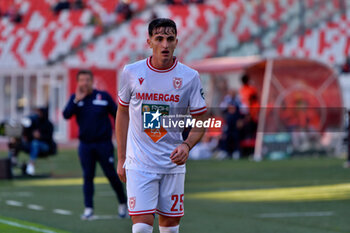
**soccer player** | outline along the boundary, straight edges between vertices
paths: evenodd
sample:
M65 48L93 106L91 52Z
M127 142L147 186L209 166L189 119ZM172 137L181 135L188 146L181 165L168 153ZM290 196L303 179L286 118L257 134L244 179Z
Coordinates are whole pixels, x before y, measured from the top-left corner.
M204 129L191 130L187 139L183 141L181 131L169 130L162 127L155 129L144 127L144 117L151 112L153 117L150 121L156 123L156 119L161 115L186 114L188 110L196 120L204 120L203 114L207 111L198 72L180 63L173 54L178 42L176 24L170 19L157 18L148 25L148 37L147 42L152 51L152 56L148 58L126 66L121 74L121 83L118 95L119 107L116 120L116 132L118 147L118 159L117 172L120 178L127 186L128 204L129 214L133 220L132 233L149 233L153 231L154 213L159 214L159 229L161 233L178 233L180 220L184 213L184 193L185 165L191 148L200 140L204 133Z
M114 150L112 142L112 127L109 115L115 118L117 110L116 104L108 93L106 92L93 89L93 75L91 71L85 70L80 70L77 75L77 84L76 93L72 95L63 113L64 118L68 119L75 115L79 128L79 136L80 142L78 151L81 165L83 170L83 176L84 182L83 186L85 209L81 219L84 220L89 220L93 219L93 202L94 186L93 181L95 174L96 161L98 161L116 194L119 201L119 216L123 218L127 215L126 196L123 189L123 186L118 177L115 169L114 160Z

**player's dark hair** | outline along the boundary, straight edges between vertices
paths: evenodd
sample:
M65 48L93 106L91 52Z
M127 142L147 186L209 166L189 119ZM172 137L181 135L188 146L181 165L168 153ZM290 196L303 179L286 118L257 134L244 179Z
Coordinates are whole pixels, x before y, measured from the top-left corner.
M93 79L93 73L89 70L79 70L76 76L77 81L78 80L80 75L88 75L92 78L90 79Z
M177 29L176 24L173 20L166 18L157 18L153 20L152 20L149 25L148 27L148 31L150 38L153 34L154 30L164 27L165 28L170 28L174 29L175 33L176 36L177 32Z

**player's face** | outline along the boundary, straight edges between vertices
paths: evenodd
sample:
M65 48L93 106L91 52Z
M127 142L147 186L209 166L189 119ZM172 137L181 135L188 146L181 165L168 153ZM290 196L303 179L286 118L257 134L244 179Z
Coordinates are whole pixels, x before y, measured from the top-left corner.
M80 74L78 77L77 84L79 89L84 93L88 93L92 92L93 88L93 78L88 74Z
M169 62L171 66L173 55L173 54L178 42L178 40L176 37L175 31L173 28L167 27L160 27L162 28L158 28L154 29L153 34L147 41L150 47L153 51L152 61L159 62L163 64L168 64Z

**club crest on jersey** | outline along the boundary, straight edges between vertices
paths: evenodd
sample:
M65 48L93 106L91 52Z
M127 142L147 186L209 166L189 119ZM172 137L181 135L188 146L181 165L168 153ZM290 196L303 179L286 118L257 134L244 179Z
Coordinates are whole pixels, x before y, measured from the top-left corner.
M135 208L136 202L136 197L130 197L129 200L129 204L130 210L133 210Z
M140 84L141 86L142 84L144 80L145 79L141 77L138 79Z
M182 78L174 77L173 80L173 85L175 89L180 89L182 86Z

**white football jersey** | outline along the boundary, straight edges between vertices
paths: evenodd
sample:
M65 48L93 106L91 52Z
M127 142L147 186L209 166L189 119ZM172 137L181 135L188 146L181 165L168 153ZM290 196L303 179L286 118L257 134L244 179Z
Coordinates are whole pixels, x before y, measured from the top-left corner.
M144 124L145 120L144 116L144 112L156 112L156 110L165 115L185 114L189 112L192 115L199 115L205 113L207 110L198 72L181 63L175 58L173 66L165 70L160 70L153 67L150 62L151 57L132 64L126 65L122 73L118 95L119 104L129 108L129 115L130 119L127 138L126 161L124 165L126 169L132 169L155 173L185 173L185 165L177 165L171 162L170 155L175 148L184 141L180 130L167 130L162 127L157 129L145 129Z

